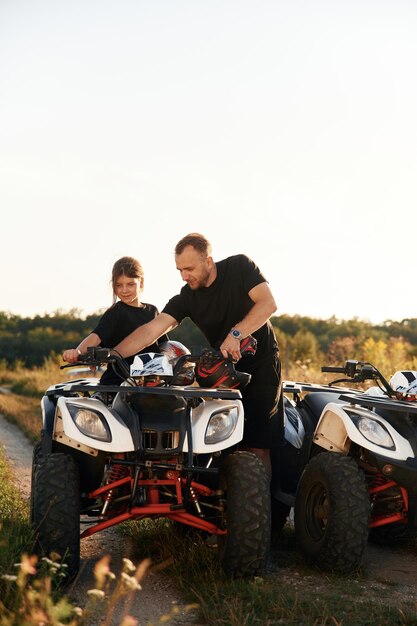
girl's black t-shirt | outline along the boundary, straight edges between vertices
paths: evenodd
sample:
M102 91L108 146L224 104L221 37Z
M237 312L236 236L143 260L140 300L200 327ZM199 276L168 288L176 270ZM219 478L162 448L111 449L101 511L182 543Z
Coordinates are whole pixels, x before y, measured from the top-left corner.
M188 316L201 330L213 348L218 348L232 328L247 315L254 303L248 295L249 291L259 284L267 282L257 266L250 258L242 254L226 258L216 263L217 273L215 281L208 287L192 290L187 284L182 288L180 293L169 300L163 311L171 316L179 323ZM243 357L238 364L238 370L250 372L264 357L268 357L277 352L278 348L273 329L269 319L263 326L252 334L257 340L257 348L256 355Z
M107 309L92 332L96 334L100 337L100 345L104 347L113 348L137 328L150 321L158 315L158 309L152 304L143 303L140 307L131 306L119 301ZM114 373L113 369L110 365L99 380L103 384L120 384L121 378ZM166 334L159 338L157 342L140 351L143 352L158 352L158 344L169 340ZM133 362L134 356L125 358L130 365Z

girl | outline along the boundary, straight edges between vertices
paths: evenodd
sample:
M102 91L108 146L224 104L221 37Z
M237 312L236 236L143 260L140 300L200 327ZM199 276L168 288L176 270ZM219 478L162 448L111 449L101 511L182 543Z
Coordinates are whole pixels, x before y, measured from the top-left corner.
M65 350L63 354L63 360L70 363L75 363L81 354L85 353L88 347L96 347L100 345L109 348L113 348L138 327L150 321L158 315L158 310L154 305L140 302L140 296L143 290L144 282L144 272L139 261L131 257L123 257L115 262L112 271L113 305L107 309L92 332L80 342L77 348ZM100 384L117 385L122 381L110 366L103 374L100 380ZM168 336L164 335L153 344L140 352L158 352L158 344L168 340ZM134 355L126 359L129 364L133 362Z

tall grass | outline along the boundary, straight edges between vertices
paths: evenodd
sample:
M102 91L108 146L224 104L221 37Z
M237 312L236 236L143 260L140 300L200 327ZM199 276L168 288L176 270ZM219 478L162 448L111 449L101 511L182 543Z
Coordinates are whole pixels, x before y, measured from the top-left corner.
M72 370L68 369L61 370L58 365L62 362L55 357L48 357L43 366L28 370L26 366L16 363L13 368L8 367L4 362L0 362L0 386L4 388L7 393L0 393L0 413L13 423L17 424L30 440L35 441L39 439L41 427L41 417L40 400L49 386L70 379ZM82 377L93 376L87 370Z
M3 450L0 445L0 572L11 571L15 562L20 560L21 553L25 551L30 551L33 541L32 533L30 529L28 517L27 505L19 492L13 485L11 472L6 462ZM4 597L5 587L0 579L0 597Z
M24 364L17 362L12 368L4 361L0 361L0 386L6 387L13 391L22 395L29 396L41 397L48 386L61 381L69 377L69 369L60 370L59 367L61 360L54 356L45 359L43 366L29 369Z

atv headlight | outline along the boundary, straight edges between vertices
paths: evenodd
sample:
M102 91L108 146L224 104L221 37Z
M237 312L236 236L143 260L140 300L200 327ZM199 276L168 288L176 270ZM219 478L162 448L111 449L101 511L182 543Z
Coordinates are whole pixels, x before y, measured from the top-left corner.
M100 413L91 409L87 409L76 405L68 404L66 405L74 422L78 429L85 435L101 441L109 442L112 440L109 428L106 422Z
M218 443L228 438L234 432L238 418L238 411L237 407L232 407L229 409L224 409L212 415L208 423L205 435L205 444L213 444Z
M393 440L386 428L378 421L364 416L358 416L356 423L357 428L368 441L382 447L390 449L395 449L395 445Z

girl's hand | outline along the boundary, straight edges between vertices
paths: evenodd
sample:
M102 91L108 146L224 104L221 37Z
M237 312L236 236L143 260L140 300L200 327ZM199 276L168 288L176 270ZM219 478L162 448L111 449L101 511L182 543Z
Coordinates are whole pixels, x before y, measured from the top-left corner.
M78 349L70 349L63 352L63 360L69 363L76 363L80 357L81 353Z

